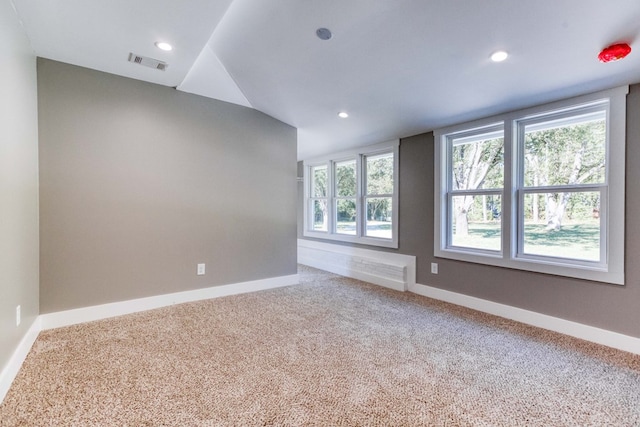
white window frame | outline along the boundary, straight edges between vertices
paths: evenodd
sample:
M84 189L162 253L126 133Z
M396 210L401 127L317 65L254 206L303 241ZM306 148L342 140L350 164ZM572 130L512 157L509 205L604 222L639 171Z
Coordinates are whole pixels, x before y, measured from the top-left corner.
M304 216L303 235L307 237L340 241L381 247L398 248L399 168L399 140L393 140L383 143L349 150L304 161ZM393 179L394 183L393 194L383 196L392 198L392 238L390 239L366 235L366 203L367 197L373 197L366 194L366 157L379 155L386 153L393 153ZM348 199L352 197L337 197L334 183L335 165L348 160L356 160L356 235L351 235L336 232L336 200L341 199ZM313 221L310 216L312 215L311 202L311 182L310 171L313 166L327 165L328 171L327 183L328 189L328 232L312 230Z
M437 257L602 282L624 285L625 166L626 124L626 99L628 85L612 89L496 116L468 123L452 126L434 131L435 151L434 173L435 181L434 204L434 255ZM606 105L607 132L605 184L578 186L569 190L596 190L601 192L601 262L585 262L556 257L547 257L522 254L523 226L520 214L525 192L531 192L532 188L524 188L520 175L524 176L519 135L522 125L540 120L546 121L558 117ZM449 179L451 166L448 145L452 136L478 133L501 124L504 129L504 189L502 193L501 231L502 237L501 251L490 251L451 246L448 225L450 185ZM548 186L545 190L554 189Z
M328 209L330 205L329 202L330 198L330 194L329 186L331 183L330 174L331 176L331 171L328 165L324 164L315 164L309 167L308 181L307 185L309 189L308 195L309 194L307 205L311 206L316 201L324 201ZM323 197L314 196L311 189L314 183L313 181L314 175L309 171L316 167L325 167L327 176L325 185L327 186L326 195ZM330 229L330 225L328 222L327 225L328 230ZM326 232L321 230L313 230L319 232ZM311 210L310 215L314 214L312 208ZM312 222L309 224L313 224L313 220Z

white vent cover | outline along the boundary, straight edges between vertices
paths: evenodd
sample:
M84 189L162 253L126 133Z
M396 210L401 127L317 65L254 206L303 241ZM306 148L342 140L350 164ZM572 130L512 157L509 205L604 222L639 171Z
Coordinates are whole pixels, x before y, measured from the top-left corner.
M134 63L148 67L157 69L163 71L168 67L168 64L165 62L151 58L145 57L130 52L128 61Z

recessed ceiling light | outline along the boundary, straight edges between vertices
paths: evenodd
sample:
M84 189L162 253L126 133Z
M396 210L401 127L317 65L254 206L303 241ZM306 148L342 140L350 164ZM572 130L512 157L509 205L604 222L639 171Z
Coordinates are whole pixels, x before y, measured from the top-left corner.
M497 62L501 62L507 59L508 55L508 53L504 51L496 51L490 57L492 61Z
M338 115L338 117L343 118L348 118L349 116L349 114L345 112L339 112Z
M155 45L160 49L166 51L171 51L172 49L172 45L168 43L164 42L156 42Z

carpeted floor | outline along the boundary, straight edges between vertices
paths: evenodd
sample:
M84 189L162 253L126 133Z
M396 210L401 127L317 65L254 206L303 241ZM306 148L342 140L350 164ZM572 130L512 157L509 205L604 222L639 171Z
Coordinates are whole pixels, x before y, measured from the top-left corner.
M421 426L425 425L556 426L640 426L640 357L412 294L393 291L301 266L301 285L180 305L41 333L0 409L0 426L301 426Z

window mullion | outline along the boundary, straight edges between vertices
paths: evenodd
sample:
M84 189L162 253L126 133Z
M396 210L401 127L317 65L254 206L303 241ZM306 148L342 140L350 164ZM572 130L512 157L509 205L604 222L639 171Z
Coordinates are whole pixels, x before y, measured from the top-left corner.
M327 198L328 220L328 231L331 235L336 233L336 210L335 193L336 195L335 186L335 161L328 161L327 164L328 169L327 178Z
M447 137L444 149L445 153L445 160L446 164L445 169L446 170L445 177L446 181L445 188L446 206L445 204L446 214L444 224L446 236L444 242L446 247L451 247L453 243L453 223L454 219L453 204L453 198L452 194L453 188L453 161L452 157L453 147L453 138Z
M356 213L356 223L357 237L364 237L364 225L366 221L366 200L364 196L365 190L365 175L364 169L365 165L363 161L363 155L361 154L356 157L356 172L357 192L356 196L357 200Z
M609 190L607 186L603 186L600 190L600 205L599 216L601 233L600 250L600 257L601 261L608 265L611 263L607 256L610 252L609 231L609 212L608 208L609 204ZM606 224L603 227L602 224Z
M505 248L504 254L506 259L512 259L516 258L523 248L522 244L524 231L524 214L523 195L520 191L524 183L524 127L512 120L505 120L505 166L505 190L505 195L508 208L506 216L503 220L503 229L505 229L507 234L504 238Z

